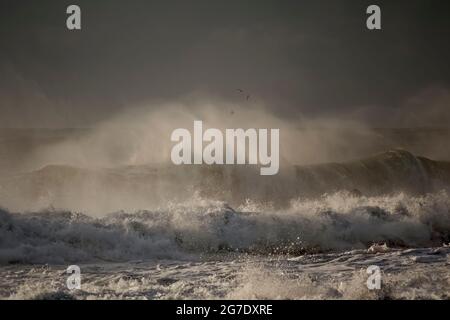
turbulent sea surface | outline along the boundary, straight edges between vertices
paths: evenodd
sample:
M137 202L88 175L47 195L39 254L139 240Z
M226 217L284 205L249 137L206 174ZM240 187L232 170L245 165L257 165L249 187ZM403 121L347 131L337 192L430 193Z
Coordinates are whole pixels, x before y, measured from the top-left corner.
M210 299L445 299L450 299L450 231L449 164L415 156L406 151L394 150L364 160L311 166L295 166L266 183L257 176L227 168L201 167L190 173L183 173L167 167L127 167L104 169L87 169L65 166L48 166L36 171L5 176L1 180L0 199L6 209L0 210L0 298L7 299ZM82 276L82 290L69 291L66 287L66 267L73 264L80 265ZM372 264L381 268L382 285L380 290L367 290L367 270Z

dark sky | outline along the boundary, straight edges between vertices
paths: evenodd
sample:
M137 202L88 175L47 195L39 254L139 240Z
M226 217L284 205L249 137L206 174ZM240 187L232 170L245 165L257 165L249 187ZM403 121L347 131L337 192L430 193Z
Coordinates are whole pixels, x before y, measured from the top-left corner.
M335 117L358 114L374 125L389 123L390 115L399 112L416 112L409 105L429 99L449 110L450 2L442 0L336 1L286 1L242 0L172 1L130 0L50 1L0 0L0 127L54 127L89 126L124 109L154 101L181 101L194 94L232 101L236 100L236 88L243 88L281 117L290 117L299 113L312 117ZM82 31L66 30L66 6L77 3L82 9ZM377 3L382 9L382 31L366 30L366 7ZM424 117L417 125L444 125L431 118Z

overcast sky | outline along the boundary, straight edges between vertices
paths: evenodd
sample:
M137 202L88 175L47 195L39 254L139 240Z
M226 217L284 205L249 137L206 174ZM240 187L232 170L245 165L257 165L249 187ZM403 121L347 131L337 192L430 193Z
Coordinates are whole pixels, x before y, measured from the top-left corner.
M385 125L393 126L391 114L413 113L430 103L434 116L419 116L414 125L446 125L449 118L450 2L438 0L378 1L304 1L224 0L186 1L115 1L50 1L0 0L0 127L88 127L124 109L156 101L180 101L194 95L232 101L240 99L235 90L241 88L250 93L254 101L261 101L280 117L289 117L300 113L310 117L324 117L359 116L373 126ZM82 9L82 31L66 30L66 6L77 3ZM366 9L369 4L379 4L382 10L382 31L366 30Z

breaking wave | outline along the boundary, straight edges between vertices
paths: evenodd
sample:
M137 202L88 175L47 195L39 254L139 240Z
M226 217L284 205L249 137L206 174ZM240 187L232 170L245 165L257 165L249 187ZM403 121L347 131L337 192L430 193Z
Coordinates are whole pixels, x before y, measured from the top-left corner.
M342 163L331 163L307 166L282 165L280 174L273 176L260 176L257 168L250 166L178 166L168 165L132 166L113 168L82 168L60 165L50 165L36 171L0 178L0 205L14 211L37 211L51 207L59 208L98 216L121 210L133 212L143 209L154 209L165 205L169 202L183 203L192 198L193 193L197 192L202 198L223 201L237 208L248 200L260 203L271 203L280 208L288 208L292 200L301 197L305 199L317 199L324 195L345 191L369 197L390 195L402 192L414 196L438 192L442 190L450 190L450 163L434 161L425 158L417 157L406 151L394 150L366 159Z
M33 213L14 213L4 210L0 211L0 264L27 263L54 263L104 261L127 261L135 259L191 259L200 255L236 252L245 252L251 254L291 254L348 250L353 249L366 249L375 243L387 243L389 247L415 247L439 245L450 241L450 200L446 191L417 196L400 193L396 195L369 197L347 192L340 192L313 200L298 199L291 201L289 208L281 209L250 201L234 209L223 202L204 199L198 196L184 203L170 204L161 209L131 213L118 212L99 219L78 213L50 210Z

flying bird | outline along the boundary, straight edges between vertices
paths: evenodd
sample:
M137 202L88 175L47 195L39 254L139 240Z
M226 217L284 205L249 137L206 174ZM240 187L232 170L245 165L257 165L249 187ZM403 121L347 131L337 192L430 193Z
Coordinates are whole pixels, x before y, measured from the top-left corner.
M237 89L235 90L242 94L246 93L245 92L245 91L241 89ZM248 100L249 100L251 96L248 94L245 95L247 101Z

